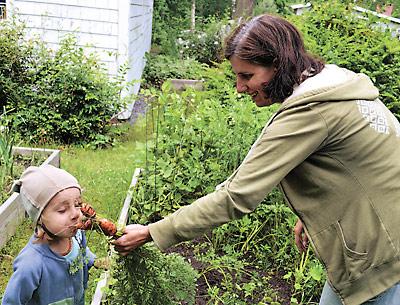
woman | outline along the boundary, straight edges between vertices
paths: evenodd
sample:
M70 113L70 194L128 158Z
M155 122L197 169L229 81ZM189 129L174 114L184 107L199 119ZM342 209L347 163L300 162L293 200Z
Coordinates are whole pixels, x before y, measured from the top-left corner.
M225 55L230 61L237 78L237 91L250 95L259 108L281 102L281 107L268 122L241 165L232 175L213 192L180 209L165 219L147 226L131 225L126 228L126 234L115 242L116 248L123 255L151 239L162 250L182 241L191 239L211 229L252 211L278 183L288 204L300 219L297 228L304 228L316 254L326 268L328 281L325 285L321 298L320 305L335 304L358 305L370 301L366 304L400 304L400 229L400 206L397 202L400 197L400 126L397 120L378 99L378 91L367 76L332 65L326 65L320 60L306 53L300 34L293 25L281 18L263 14L238 27L227 41Z

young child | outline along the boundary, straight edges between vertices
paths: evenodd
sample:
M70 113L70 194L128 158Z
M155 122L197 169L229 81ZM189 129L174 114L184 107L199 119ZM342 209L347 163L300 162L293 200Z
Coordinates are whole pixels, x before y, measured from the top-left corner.
M80 210L81 200L81 188L75 178L68 172L50 165L44 165L39 167L29 167L15 184L14 189L19 191L21 202L34 223L35 231L29 242L16 258L14 262L14 272L9 281L2 301L2 305L20 304L39 305L51 304L84 305L84 291L87 287L88 275L88 270L93 264L95 256L86 245L86 239L84 233L76 227L81 220L82 214Z

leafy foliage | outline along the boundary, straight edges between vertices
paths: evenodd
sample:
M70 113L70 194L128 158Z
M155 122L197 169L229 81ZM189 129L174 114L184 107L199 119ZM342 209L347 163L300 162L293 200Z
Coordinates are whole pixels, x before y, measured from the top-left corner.
M221 182L238 166L273 110L265 108L261 110L253 105L248 98L236 93L233 80L234 76L226 61L214 68L204 69L206 92L187 90L180 95L171 91L170 85L166 82L162 87L162 91L151 90L146 93L153 94L152 110L147 115L146 122L154 122L151 131L155 133L147 142L148 155L143 179L139 181L138 188L134 194L130 218L134 222L145 223L154 221L171 213L181 206L189 203L201 196L213 191L215 186ZM284 270L288 273L301 262L292 240L288 235L294 225L296 218L283 201L279 192L275 191L251 214L216 229L209 235L208 242L195 247L196 257L207 266L200 274L207 279L209 273L218 273L222 280L215 284L208 283L208 296L211 302L221 302L225 304L244 304L276 301L280 298L270 290L266 293L266 279L261 270ZM316 288L322 281L311 280L307 269L297 281L298 285L311 288L305 291L305 298L310 299L314 298ZM291 281L293 277L290 273L287 280Z
M187 304L194 304L195 292L195 285L197 277L196 271L180 256L175 254L165 255L151 245L146 245L135 251L125 258L118 258L117 262L113 264L111 285L106 292L112 297L106 304L126 305L170 305L179 304L183 301Z
M2 114L0 114L0 191L2 195L4 188L6 180L13 175L13 162L14 158L12 148L15 142L15 136L13 128L12 122L10 122L5 112ZM4 196L0 195L0 206Z
M153 35L152 40L154 52L175 57L178 57L179 53L178 46L176 42L182 31L190 29L192 0L176 1L178 0L160 0L154 2L153 25ZM221 19L222 16L230 15L232 7L232 1L228 0L216 1L196 0L196 28L198 24L202 32L209 32L204 30L203 27L212 22L213 18ZM203 58L208 59L204 54ZM198 52L202 52L201 48Z
M162 55L157 55L146 54L146 65L143 73L143 77L144 81L142 87L143 88L155 87L156 88L161 88L162 83L167 80L175 78L178 79L199 79L202 77L205 66L201 64L197 61L193 59L186 59L178 60L170 56Z
M210 17L205 23L200 25L197 30L189 30L183 31L178 35L177 44L177 49L178 49L180 58L192 58L202 63L210 65L216 62L221 62L223 58L223 52L222 48L224 39L228 33L230 27L228 19L226 17L218 20ZM235 23L232 20L230 23Z
M219 99L212 90L205 92L187 90L180 95L171 91L169 83L164 84L161 92L154 93L156 98L153 107L153 112L150 112L156 122L154 143L147 143L152 152L148 160L147 172L144 188L140 190L143 197L139 200L148 204L138 205L134 220L145 220L160 216L164 216L175 210L183 204L189 203L198 197L209 192L237 167L247 152L266 120L266 116L271 115L270 111L262 112L249 102L249 98L237 94L231 83L227 81L216 84L219 78L206 80L206 86L224 88L225 92L224 99ZM222 79L224 74L219 67L206 74L219 75Z
M400 41L392 37L390 33L377 26L377 19L370 16L365 20L352 13L351 4L345 5L339 1L331 2L320 1L313 4L313 10L301 16L294 16L290 18L303 34L308 48L312 53L317 54L323 58L329 63L333 63L356 72L361 72L367 74L379 89L382 100L395 115L400 119L400 84L398 80L400 73Z
M36 40L24 40L24 26L13 20L0 23L0 51L2 55L0 62L0 101L14 118L16 129L24 137L34 142L45 143L50 141L64 143L83 143L98 140L99 136L106 134L108 127L107 122L121 107L119 93L122 88L121 80L110 80L105 70L100 64L94 54L85 54L83 48L79 47L75 38L71 36L65 37L57 51L48 50L42 41Z

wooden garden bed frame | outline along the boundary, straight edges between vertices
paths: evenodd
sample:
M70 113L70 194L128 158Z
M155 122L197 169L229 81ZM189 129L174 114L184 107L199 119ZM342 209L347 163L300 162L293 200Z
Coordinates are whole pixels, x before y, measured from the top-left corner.
M169 80L171 83L173 89L179 92L183 91L188 88L192 88L195 90L201 91L204 90L204 81L202 80L182 79L169 79Z
M138 181L142 169L138 168L137 167L132 177L131 183L128 190L127 195L124 202L117 224L118 228L126 225L128 218L129 209L132 199L132 195L135 187ZM105 296L103 291L103 287L105 287L109 278L109 271L105 271L101 276L101 278L96 287L94 295L92 299L91 305L100 305Z
M10 237L14 235L16 230L18 226L23 220L26 216L25 211L19 201L20 200L19 193L14 192L0 207L0 250L10 238ZM21 147L13 147L13 154L18 155L22 155L27 156L35 154L42 154L48 156L46 160L41 164L50 164L57 167L60 167L60 150L50 149L37 148Z

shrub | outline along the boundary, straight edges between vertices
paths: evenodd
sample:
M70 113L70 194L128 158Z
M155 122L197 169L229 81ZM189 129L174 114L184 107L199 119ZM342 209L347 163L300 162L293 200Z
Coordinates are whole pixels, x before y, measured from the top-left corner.
M361 18L353 13L351 4L345 5L339 1L331 2L318 1L313 4L313 9L301 16L294 16L290 18L303 34L307 46L311 52L320 56L329 63L333 63L356 72L361 72L367 74L379 89L382 100L396 116L400 119L400 83L398 79L400 72L400 41L392 37L390 32L382 30L376 26L377 18Z
M222 102L211 93L188 90L181 95L171 92L167 82L163 87L163 91L157 94L153 110L149 115L153 114L155 121L155 136L154 143L150 146L152 150L148 160L148 179L140 192L145 197L137 200L150 203L143 205L138 205L138 210L134 220L150 219L158 215L165 215L175 210L181 205L190 203L194 199L204 194L212 191L215 186L223 181L239 164L244 157L271 112L267 110L263 112L259 110L245 97L238 95L231 84L229 95Z
M190 29L191 18L190 15L193 1L189 0L159 0L154 2L153 24L152 39L152 50L153 50L160 54L177 57L178 51L176 41L183 29ZM203 21L211 17L219 18L225 14L230 14L232 7L232 1L228 0L213 1L201 0L196 0L196 26Z
M221 62L223 58L222 50L223 40L225 36L225 30L229 22L225 19L217 21L216 18L210 18L200 25L200 30L190 30L182 31L177 40L177 49L181 58L193 58L200 62L210 65L216 62Z
M180 79L200 79L206 66L193 59L183 59L181 60L170 56L162 55L152 55L148 53L146 56L147 62L143 74L143 83L142 88L146 88L153 87L160 88L164 81L175 78Z
M197 273L181 256L174 254L167 255L163 254L152 245L146 245L136 250L132 254L124 258L118 258L117 262L113 264L111 286L106 292L110 296L105 303L115 305L163 305L194 304Z
M42 41L36 40L23 40L24 32L23 25L18 24L14 21L0 23L0 30L2 59L0 59L1 70L0 75L0 98L2 103L14 118L16 129L25 139L35 142L44 143L50 141L64 143L82 143L94 141L107 132L109 119L122 107L119 96L122 86L120 81L110 79L94 54L85 54L84 49L77 45L77 40L71 36L64 38L58 50L54 51L48 50Z
M13 158L12 148L15 142L15 137L13 128L12 124L9 120L5 113L0 114L0 205L2 204L4 197L1 195L5 189L5 186L7 179L11 178L13 174L13 162L14 156Z

